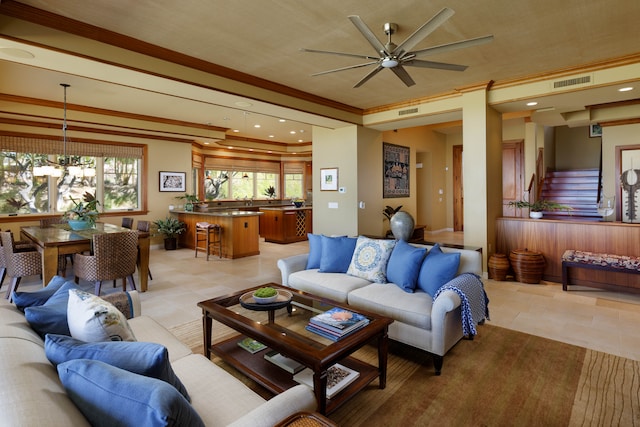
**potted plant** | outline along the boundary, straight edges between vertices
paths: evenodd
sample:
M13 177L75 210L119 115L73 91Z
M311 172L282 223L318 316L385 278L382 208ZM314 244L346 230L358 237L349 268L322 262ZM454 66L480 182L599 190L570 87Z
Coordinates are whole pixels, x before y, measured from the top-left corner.
M178 199L182 199L186 200L185 207L185 211L189 211L189 212L193 211L193 208L194 204L197 204L201 202L196 194L186 194L183 196L179 196L175 197Z
M82 200L78 201L70 196L70 200L74 203L74 207L65 212L64 217L68 222L70 227L74 230L93 228L99 216L99 213L97 209L99 202L94 195L86 191L83 195Z
M177 238L179 234L183 233L186 229L186 224L176 218L168 215L165 219L161 219L154 221L154 224L157 228L157 232L164 235L164 242L165 250L175 250L177 247Z
M508 205L520 209L525 208L529 208L530 212L529 216L532 218L537 219L541 218L543 212L550 212L562 210L569 211L573 210L572 206L565 205L551 200L543 199L539 199L538 201L532 202L522 200L509 202Z

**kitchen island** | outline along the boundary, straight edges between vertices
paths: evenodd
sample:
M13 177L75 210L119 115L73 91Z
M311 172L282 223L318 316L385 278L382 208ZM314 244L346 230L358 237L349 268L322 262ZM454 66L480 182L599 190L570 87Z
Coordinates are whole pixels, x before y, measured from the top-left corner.
M289 243L307 240L307 234L312 232L312 207L304 206L298 208L290 205L282 207L260 207L260 212L265 213L260 218L260 235L264 238L266 242L283 243Z
M192 211L175 210L170 212L186 224L186 231L179 236L179 246L195 249L195 235L196 223L205 222L219 224L222 228L222 256L226 258L237 258L256 255L260 255L259 244L259 218L262 214L261 212L236 210Z

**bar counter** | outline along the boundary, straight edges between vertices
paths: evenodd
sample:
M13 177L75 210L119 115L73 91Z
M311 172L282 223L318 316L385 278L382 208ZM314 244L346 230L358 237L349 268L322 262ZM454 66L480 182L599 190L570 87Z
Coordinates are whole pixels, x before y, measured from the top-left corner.
M226 258L237 258L256 255L260 255L259 246L259 218L262 214L261 212L246 210L225 209L227 210L198 210L192 211L177 210L169 211L186 224L186 231L179 236L179 246L195 249L195 230L197 222L206 222L219 224L222 228L222 255Z

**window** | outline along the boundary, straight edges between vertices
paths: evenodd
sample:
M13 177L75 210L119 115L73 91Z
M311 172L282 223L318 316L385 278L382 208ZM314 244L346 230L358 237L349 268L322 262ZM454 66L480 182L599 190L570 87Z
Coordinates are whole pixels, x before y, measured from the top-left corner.
M303 198L303 173L285 173L284 176L285 191L283 197L286 198Z
M230 181L229 178L230 172L225 170L207 170L205 173L205 180L204 184L205 198L207 200L216 200L227 199L229 194L229 185Z
M254 198L254 172L238 172L232 176L231 180L232 198L237 199L249 199Z
M256 187L257 191L256 194L256 198L261 199L268 199L269 197L267 192L267 188L272 187L276 189L276 198L278 193L278 174L272 173L266 173L260 172L255 174L256 176Z
M79 167L68 166L60 176L45 175L36 176L34 169L54 163L60 164L63 157L55 152L62 152L59 141L31 138L11 137L0 134L0 142L4 151L0 151L0 191L4 194L0 198L0 214L27 213L40 214L65 212L74 205L71 199L80 200L85 192L94 193L100 202L100 210L104 212L126 210L138 210L142 208L141 193L143 175L140 169L142 164L143 146L134 144L128 145L115 145L91 143L71 143L67 157L80 165Z
M206 200L253 199L268 199L266 189L271 186L278 188L278 174L269 172L236 171L218 170L213 169L205 171L205 194Z

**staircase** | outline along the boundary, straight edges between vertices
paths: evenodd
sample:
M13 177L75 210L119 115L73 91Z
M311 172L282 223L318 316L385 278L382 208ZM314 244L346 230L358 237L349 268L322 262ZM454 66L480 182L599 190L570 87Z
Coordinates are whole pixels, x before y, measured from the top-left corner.
M573 211L563 211L545 212L544 217L550 219L567 219L590 220L598 220L602 218L597 211L597 206L598 190L600 185L598 169L586 169L584 170L554 171L546 173L541 192L540 198L554 201L572 207Z

